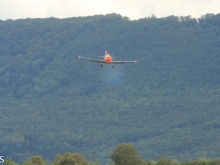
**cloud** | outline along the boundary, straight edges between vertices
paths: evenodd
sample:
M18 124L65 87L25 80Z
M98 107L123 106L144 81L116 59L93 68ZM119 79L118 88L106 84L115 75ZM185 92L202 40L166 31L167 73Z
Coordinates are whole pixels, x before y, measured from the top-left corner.
M213 13L218 14L216 13L220 12L220 1L214 0L183 0L185 1L179 0L169 0L165 1L157 1L154 8L156 10L154 11L156 16L161 17L172 15L179 16L186 16L190 15L197 18L208 13Z
M1 3L0 10L0 19L13 19L24 18L41 17L45 17L46 15L45 9L48 4L44 2L41 0L37 3L33 1L23 0L18 1L10 0L0 0L0 5Z
M153 14L157 17L165 17L171 15L182 16L186 16L190 15L197 18L207 13L213 13L215 14L220 13L220 0L156 0L106 0L44 0L0 0L0 19L8 19L31 18L42 18L55 17L59 18L74 17L92 15L100 14L117 13L130 18L131 19L137 19L151 16Z

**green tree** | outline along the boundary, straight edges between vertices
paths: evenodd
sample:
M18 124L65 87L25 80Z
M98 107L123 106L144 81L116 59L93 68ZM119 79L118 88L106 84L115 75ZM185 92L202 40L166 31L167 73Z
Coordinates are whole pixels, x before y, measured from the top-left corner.
M142 163L142 161L141 157L138 156L139 152L130 144L120 143L122 144L117 145L115 149L114 150L114 151L111 156L111 160L116 164L114 165L138 165Z
M17 165L17 163L13 162L11 158L7 158L4 162L4 165Z
M141 163L143 164L141 165L156 165L156 162L155 162L151 160L150 160L146 162Z
M23 162L23 165L47 165L47 164L43 159L41 156L32 156L30 160L28 161Z
M89 164L87 162L83 156L77 153L67 153L63 155L64 156L59 155L58 154L54 162L53 161L53 165L85 165Z
M43 159L41 156L32 156L31 158L31 162L38 165L47 165L47 164Z
M162 157L156 162L156 165L179 165L178 161L169 159L170 158Z

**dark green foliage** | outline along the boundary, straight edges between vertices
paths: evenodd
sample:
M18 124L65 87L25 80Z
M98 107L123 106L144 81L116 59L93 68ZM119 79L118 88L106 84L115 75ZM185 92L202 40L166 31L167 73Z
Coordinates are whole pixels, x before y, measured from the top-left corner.
M181 162L178 164L183 165L219 165L220 164L220 160L213 160L206 158L200 158L200 159L188 161L189 162Z
M123 143L118 145L117 145L115 149L114 150L114 151L111 156L111 160L116 164L114 165L140 165L142 162L141 158L137 155L139 154L138 152L132 145Z
M200 158L196 160L184 161L179 162L176 160L172 160L168 158L164 157L162 157L156 161L149 160L145 162L142 162L140 157L136 155L138 154L138 152L134 147L129 144L128 144L122 143L124 144L118 144L115 148L114 152L112 153L111 157L114 162L113 162L107 165L118 165L122 164L122 165L126 164L127 165L131 164L131 165L135 164L140 165L219 165L220 163L220 159L216 159ZM52 163L52 165L62 165L60 164L69 165L100 165L99 163L91 162L87 162L83 156L77 153L66 153L63 155L58 154L55 159ZM41 156L32 156L30 160L29 161L25 161L21 164L24 165L46 165L49 163L47 163L43 160ZM9 159L5 160L4 165L19 165L15 162L13 162L11 158L7 158Z
M61 165L87 165L87 162L84 158L84 157L78 154L74 153L75 154L67 153L65 154L61 157L60 158L56 164L56 162L52 164Z
M4 165L19 165L15 162L13 162L11 158L7 158L4 162Z
M32 156L30 160L28 161L24 161L22 165L47 165L47 164L43 159L41 156Z
M57 153L76 152L83 153L87 160L97 161L103 164L110 161L109 156L112 152L112 147L120 143L132 143L139 151L144 160L152 159L157 160L163 155L179 161L207 157L216 158L220 157L219 139L220 135L220 55L220 15L208 14L197 20L193 18L171 16L164 18L151 17L133 21L116 14L62 19L51 18L45 19L27 19L0 21L0 148L5 157L10 157L17 162L22 162L33 155L41 155L47 160L53 160ZM116 65L114 69L106 65L100 68L100 64L79 60L78 55L94 58L103 55L106 49L118 60L138 60L137 64Z

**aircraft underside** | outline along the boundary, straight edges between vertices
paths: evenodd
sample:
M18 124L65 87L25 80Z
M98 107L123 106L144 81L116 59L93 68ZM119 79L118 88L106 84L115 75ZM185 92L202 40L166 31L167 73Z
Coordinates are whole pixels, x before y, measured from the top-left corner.
M114 68L114 63L104 63L107 64L112 64L112 68ZM102 67L102 63L100 63L100 67Z

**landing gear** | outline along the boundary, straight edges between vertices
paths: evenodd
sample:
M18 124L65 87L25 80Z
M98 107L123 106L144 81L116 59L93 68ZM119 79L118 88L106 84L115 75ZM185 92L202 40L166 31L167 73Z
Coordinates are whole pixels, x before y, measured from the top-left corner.
M102 67L102 63L101 62L100 67Z
M113 63L112 68L114 68L114 64Z

